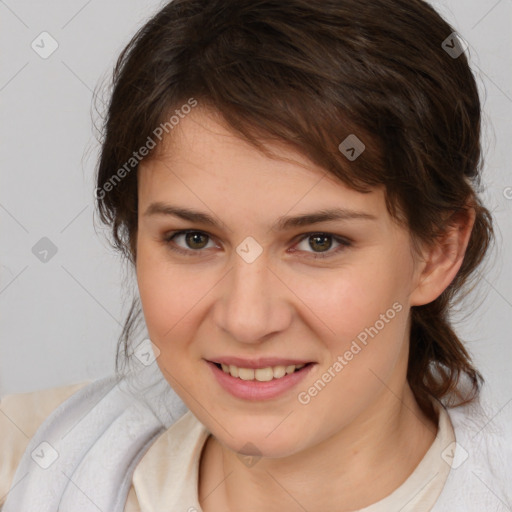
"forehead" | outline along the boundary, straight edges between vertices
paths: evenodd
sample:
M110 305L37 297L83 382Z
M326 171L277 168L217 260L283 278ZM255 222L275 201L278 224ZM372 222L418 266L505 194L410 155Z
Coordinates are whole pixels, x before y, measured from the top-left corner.
M284 142L260 138L265 147L265 152L261 151L244 139L229 126L217 111L203 107L197 107L179 121L168 133L164 133L162 141L156 149L155 157L141 163L141 167L147 167L147 161L157 161L178 164L199 165L206 169L216 167L218 162L223 162L225 167L231 167L244 161L248 165L256 162L260 165L263 160L266 165L260 168L263 173L267 168L280 168L285 170L293 167L295 171L304 170L304 174L309 176L313 173L320 175L325 175L325 171L313 163L297 150Z
M215 112L195 108L188 114L165 136L154 157L141 163L139 179L139 200L143 203L178 199L183 203L191 202L202 207L213 202L223 202L240 207L248 214L264 208L276 206L281 210L329 207L365 208L369 214L383 215L384 197L382 188L375 188L370 194L364 194L351 189L340 180L309 160L306 156L282 142L264 141L266 149L271 152L272 156L267 155L233 132Z

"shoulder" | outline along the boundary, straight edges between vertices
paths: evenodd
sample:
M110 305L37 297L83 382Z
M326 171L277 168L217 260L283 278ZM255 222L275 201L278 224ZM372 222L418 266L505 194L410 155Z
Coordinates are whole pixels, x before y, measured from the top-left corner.
M451 467L449 476L434 512L447 510L456 505L464 504L467 511L486 510L504 511L512 509L512 423L510 417L511 402L500 407L486 399L481 398L469 404L456 407L446 407L454 430L456 440L453 446L446 447L443 457Z
M512 471L512 402L510 401L501 407L489 400L480 399L466 405L447 409L456 434L461 443L465 442L471 449L477 451L483 455L487 454L490 458L484 459L488 466L492 466L496 458L500 459L505 456L506 464L501 467L501 471ZM510 472L507 477L512 478Z
M140 459L162 431L173 423L187 411L186 406L169 385L155 364L124 375L115 374L77 386L74 393L60 395L61 399L53 402L55 408L47 407L48 414L41 414L23 441L24 452L13 458L14 474L9 467L9 478L1 484L9 486L11 490L0 494L0 506L5 500L3 511L37 510L42 498L48 509L53 508L89 510L93 502L100 510L113 510L112 504L125 502L130 489L133 470ZM67 476L73 473L73 486Z
M0 504L2 503L9 489L18 464L29 442L40 426L55 409L80 389L87 385L92 381L83 381L78 383L29 392L10 394L0 398Z
M80 382L67 385L29 392L10 394L4 396L0 398L0 409L3 413L3 419L1 425L4 426L4 421L9 418L17 423L18 427L30 434L35 432L42 421L57 407L73 394L81 388L91 383L93 381L87 380Z

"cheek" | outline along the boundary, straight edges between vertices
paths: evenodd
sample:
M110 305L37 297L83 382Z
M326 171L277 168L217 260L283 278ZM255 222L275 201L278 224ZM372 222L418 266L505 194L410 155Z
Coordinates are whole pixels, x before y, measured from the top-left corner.
M172 340L184 339L180 334L187 327L187 322L193 315L193 308L201 299L207 289L200 280L192 278L181 269L171 265L165 259L156 249L151 250L140 243L137 262L137 279L143 312L150 338L164 352Z
M405 310L407 303L407 272L402 272L407 262L388 262L380 254L380 263L372 263L371 258L332 272L332 276L326 273L320 278L316 275L292 279L294 292L305 306L314 314L308 318L315 318L314 323L318 326L313 329L319 334L326 345L337 350L342 349L348 342L376 324L379 331L388 330L391 324L398 315L398 310Z
M315 386L310 395L320 394L324 397L316 400L317 404L330 402L350 404L357 410L357 400L368 400L383 385L379 379L386 381L392 372L397 369L397 364L406 365L406 336L408 304L407 287L407 257L388 257L381 253L379 258L372 258L345 269L334 278L317 281L315 287L313 282L297 291L318 318L317 323L322 342L326 350L326 358L322 360L322 366L309 380L306 386Z

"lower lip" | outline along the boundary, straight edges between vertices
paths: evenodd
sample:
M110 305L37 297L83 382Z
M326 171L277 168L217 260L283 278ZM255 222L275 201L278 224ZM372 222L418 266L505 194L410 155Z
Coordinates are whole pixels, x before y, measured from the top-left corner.
M315 364L310 363L300 370L278 379L274 379L270 381L262 382L254 380L248 381L233 377L219 368L212 362L206 361L220 385L223 388L235 397L247 400L263 400L275 398L291 389L304 379Z

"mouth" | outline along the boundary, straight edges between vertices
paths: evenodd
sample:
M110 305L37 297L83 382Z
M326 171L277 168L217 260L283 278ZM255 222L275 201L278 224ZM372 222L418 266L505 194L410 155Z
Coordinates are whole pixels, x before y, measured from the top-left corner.
M306 367L315 364L311 362L299 364L269 366L258 368L253 368L241 367L231 364L217 363L212 361L211 363L224 372L234 378L247 381L269 382L269 381L281 379L289 375L299 372Z
M224 358L223 362L204 360L210 369L215 382L225 391L236 398L251 401L271 400L286 395L298 386L318 364L314 362L292 361L285 361L293 364L276 364L276 360L268 361L240 361L240 366L226 363Z

